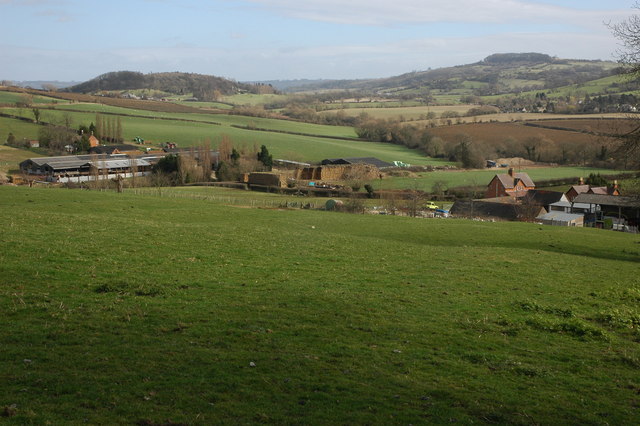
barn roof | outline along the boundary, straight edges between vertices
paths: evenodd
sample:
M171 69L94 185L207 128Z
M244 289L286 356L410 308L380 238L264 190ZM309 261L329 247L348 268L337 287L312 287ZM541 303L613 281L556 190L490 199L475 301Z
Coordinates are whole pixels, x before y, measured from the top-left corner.
M584 214L569 213L558 211L552 211L550 212L536 217L537 220L546 220L551 221L566 222L570 223L574 221L579 219L584 218Z
M596 204L608 206L640 208L640 197L619 196L596 194L588 194L584 193L578 195L573 201L577 203Z
M110 160L100 161L90 163L91 165L96 164L99 169L119 169L131 167L134 163L138 167L148 166L152 165L149 162L143 159L114 159Z
M566 200L566 195L562 192L553 191L545 190L529 190L526 195L525 198L531 201L531 202L545 206L561 201Z

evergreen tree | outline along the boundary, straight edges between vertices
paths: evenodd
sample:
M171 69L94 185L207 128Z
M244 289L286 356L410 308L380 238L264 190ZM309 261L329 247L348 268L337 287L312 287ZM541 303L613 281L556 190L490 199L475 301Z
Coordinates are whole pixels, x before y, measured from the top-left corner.
M273 169L272 168L273 160L272 156L269 152L265 145L262 145L260 151L257 155L257 159L269 170Z
M123 136L123 130L122 125L121 118L118 116L116 120L116 127L115 136L116 140L118 143L122 143L124 141Z
M97 112L96 117L96 123L94 127L94 136L96 136L100 140L103 136L104 131L103 128L103 117L99 114Z
M240 157L241 157L240 153L234 148L233 147L230 157L232 164L236 166L238 165Z

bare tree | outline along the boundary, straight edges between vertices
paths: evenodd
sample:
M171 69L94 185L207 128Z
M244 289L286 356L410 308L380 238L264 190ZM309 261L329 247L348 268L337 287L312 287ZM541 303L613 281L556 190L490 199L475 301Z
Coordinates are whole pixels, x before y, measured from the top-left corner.
M619 61L627 66L626 74L631 79L640 79L640 15L634 14L624 21L614 24L607 24L615 37L619 39L622 45L617 53ZM636 165L640 163L640 123L630 131L618 135L619 142L616 153L629 159ZM640 10L640 2L636 1L633 6L633 9Z

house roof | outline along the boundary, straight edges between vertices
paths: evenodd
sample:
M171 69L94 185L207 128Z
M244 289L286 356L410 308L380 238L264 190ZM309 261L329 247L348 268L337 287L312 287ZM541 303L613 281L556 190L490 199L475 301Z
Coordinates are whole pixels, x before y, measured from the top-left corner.
M55 171L60 170L86 168L91 166L92 162L97 161L101 162L110 161L123 161L128 163L129 165L131 160L125 155L103 155L99 157L95 155L88 155L45 157L31 158L20 163L21 168L22 167L26 166L29 161L40 168L47 167Z
M596 194L587 194L583 193L575 197L573 201L577 203L596 204L608 206L625 207L640 208L640 197L619 196Z
M514 173L513 177L509 173L505 174L499 174L495 175L494 179L497 177L505 189L511 189L515 188L518 180L522 181L523 184L527 187L535 187L534 183L527 173Z
M525 198L529 200L534 203L546 206L557 202L566 200L566 195L562 192L553 191L545 190L529 190L526 195Z
M584 214L568 213L563 212L559 211L553 211L536 217L537 220L548 220L562 222L572 222L579 219L584 218Z
M91 165L96 164L99 169L122 169L130 167L134 164L138 167L145 166L150 166L149 162L143 159L110 159L112 160L99 161L95 162L90 162Z
M590 186L588 185L573 185L567 192L571 191L569 190L574 190L577 194L586 193L588 190L589 192Z
M607 187L591 187L588 192L589 193L596 194L607 195L609 194L608 189Z
M592 206L591 204L583 203L572 202L566 201L560 201L550 204L551 207L571 208L580 209L584 209L589 210Z

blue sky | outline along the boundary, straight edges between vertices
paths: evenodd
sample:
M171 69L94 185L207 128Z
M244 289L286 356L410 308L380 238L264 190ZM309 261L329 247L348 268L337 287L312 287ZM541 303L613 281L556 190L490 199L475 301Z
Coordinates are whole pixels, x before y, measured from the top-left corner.
M580 0L235 0L0 0L0 79L83 81L109 71L129 70L144 72L182 71L222 76L242 81L311 78L367 78L392 76L407 72L476 62L493 53L518 52L540 52L563 58L614 60L618 43L606 26L605 22L619 22L634 13L633 0Z

